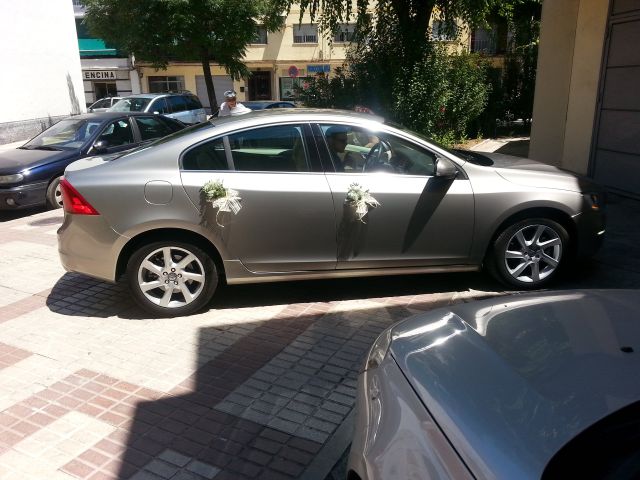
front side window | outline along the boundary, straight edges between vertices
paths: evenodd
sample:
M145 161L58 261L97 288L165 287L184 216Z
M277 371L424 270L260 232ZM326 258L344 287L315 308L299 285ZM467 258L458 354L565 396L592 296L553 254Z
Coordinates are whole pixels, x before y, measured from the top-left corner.
M222 138L216 139L199 145L186 152L182 161L182 166L183 170L196 171L209 171L228 170L228 165L226 157Z
M184 76L148 76L149 88L149 93L165 93L176 92L185 90L184 85Z
M318 33L318 29L317 25L313 24L305 24L301 25L297 24L293 26L293 31L294 43L317 43Z
M130 144L134 142L133 133L129 120L125 119L121 119L108 124L107 126L100 135L97 140L100 141L106 141L108 147L115 147Z
M337 172L354 173L378 173L382 172L409 175L431 176L435 174L436 154L410 142L385 132L377 132L354 126L325 124L321 126L332 162Z
M230 135L229 139L235 170L240 171L304 172L309 172L302 125L280 125L260 128Z
M135 117L135 119L142 141L146 141L152 139L159 138L172 133L172 130L158 118L150 117Z
M149 110L148 111L153 113L164 114L169 113L169 109L168 109L166 100L163 96L162 98L156 98L150 106Z

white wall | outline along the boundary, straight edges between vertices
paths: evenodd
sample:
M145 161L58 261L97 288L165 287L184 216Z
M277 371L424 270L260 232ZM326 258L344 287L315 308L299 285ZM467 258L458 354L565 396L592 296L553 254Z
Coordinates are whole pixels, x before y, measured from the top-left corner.
M0 107L0 130L3 123L25 121L79 113L85 110L85 101L72 0L0 0Z

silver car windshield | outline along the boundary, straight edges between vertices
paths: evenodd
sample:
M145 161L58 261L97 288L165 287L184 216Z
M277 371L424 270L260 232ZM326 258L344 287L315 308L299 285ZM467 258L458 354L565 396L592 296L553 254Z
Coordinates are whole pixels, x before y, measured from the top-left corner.
M132 111L135 112L144 112L146 108L152 100L151 98L126 98L120 100L109 109L109 111L126 112Z
M81 148L99 127L103 121L96 120L74 119L66 119L57 123L34 138L23 146L24 149L57 150L61 150Z

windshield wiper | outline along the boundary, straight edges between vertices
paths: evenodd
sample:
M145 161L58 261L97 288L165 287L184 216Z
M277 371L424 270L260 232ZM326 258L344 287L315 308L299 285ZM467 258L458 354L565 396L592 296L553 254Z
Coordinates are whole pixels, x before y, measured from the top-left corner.
M52 151L61 151L64 149L46 145L41 145L43 146L32 146L29 148L27 149L34 149Z

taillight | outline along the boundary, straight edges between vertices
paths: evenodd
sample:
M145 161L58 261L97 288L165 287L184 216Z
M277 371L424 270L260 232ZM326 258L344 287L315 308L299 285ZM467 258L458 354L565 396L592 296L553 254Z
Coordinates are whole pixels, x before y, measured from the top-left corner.
M60 184L62 193L63 205L65 211L72 214L87 215L100 215L66 179L61 179Z

